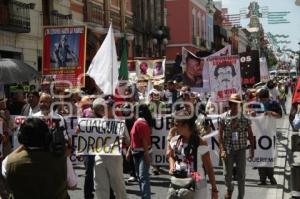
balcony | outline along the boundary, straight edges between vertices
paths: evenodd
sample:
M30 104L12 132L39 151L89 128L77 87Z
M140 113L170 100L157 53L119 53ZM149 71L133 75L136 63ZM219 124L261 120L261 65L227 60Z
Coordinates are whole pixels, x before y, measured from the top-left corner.
M50 25L55 26L69 25L72 24L72 14L68 14L66 15L62 14L55 10L52 10L50 17Z
M9 0L7 4L0 4L0 29L12 32L19 33L29 33L30 31L30 9L33 9L35 5L33 4L28 4L13 0Z
M86 17L85 21L89 23L92 23L98 25L104 25L104 19L105 15L104 14L104 10L103 6L96 4L92 2L87 2L86 6L87 8Z
M126 16L125 19L125 26L126 32L133 33L133 18L128 16Z
M112 9L111 13L111 17L114 30L115 29L116 29L120 30L121 24L121 20L120 13L116 11L113 11Z

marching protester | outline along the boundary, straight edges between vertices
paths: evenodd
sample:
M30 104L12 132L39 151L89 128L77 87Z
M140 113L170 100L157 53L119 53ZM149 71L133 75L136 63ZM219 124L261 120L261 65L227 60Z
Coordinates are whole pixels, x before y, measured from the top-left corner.
M4 129L1 129L3 134L0 134L0 144L1 144L3 148L2 152L0 149L0 163L2 162L2 158L5 158L11 151L11 145L9 137L11 135L9 135L11 130L10 126L11 123L9 111L7 110L7 106L6 104L7 100L4 94L0 93L0 122L2 122L2 128ZM9 194L7 189L5 185L5 181L2 176L1 174L0 176L0 197L7 198L8 198ZM0 166L0 170L1 172L1 168Z
M279 93L278 99L279 103L281 106L282 110L283 110L285 115L287 114L286 107L286 91L285 87L284 82L282 79L281 81L279 81L278 89Z
M142 195L142 199L151 199L151 194L150 181L149 172L151 161L150 157L151 149L151 135L152 131L151 129L154 125L154 121L152 117L151 113L147 105L141 104L135 107L136 120L133 126L130 134L131 136L130 146L127 152L126 157L128 161L132 154L134 163L136 175L138 179L140 190Z
M264 114L268 117L272 118L277 119L282 117L282 111L280 106L279 103L271 98L270 97L269 91L266 89L262 89L258 91L258 99L264 106L265 112ZM274 177L274 167L259 167L258 170L260 178L260 182L259 185L266 185L266 181L267 177L268 177L272 185L276 185L277 183Z
M124 180L123 179L123 160L122 156L102 155L96 155L95 158L94 175L95 191L97 198L105 198L110 199L110 187L113 191L116 199L122 199L127 198ZM95 116L98 118L102 116L102 118L107 119L114 119L114 111L113 113L114 102L111 96L106 96L105 99L96 99L93 103L93 107L96 112ZM125 143L129 143L129 136L126 130L123 132L119 132L121 138Z
M269 90L270 94L270 97L274 100L278 100L279 94L278 88L276 84L277 83L273 81L275 80L269 80L267 83L265 88Z
M208 193L205 175L203 168L204 167L208 175L212 187L211 194L211 199L218 199L218 190L216 184L215 178L208 147L206 142L201 139L195 123L195 117L190 117L190 113L184 109L174 112L174 124L177 129L173 128L172 131L176 130L178 135L168 138L169 142L168 150L169 164L169 174L173 176L171 179L171 184L167 198L208 198L207 191ZM188 181L181 186L176 181L183 183L183 179ZM192 182L196 182L194 186Z
M39 99L40 97L38 92L36 91L28 93L27 98L27 103L23 106L22 110L21 115L26 116L31 116L36 113L40 111L39 104Z
M231 199L234 188L234 186L232 183L233 172L233 168L234 162L236 165L236 174L238 185L238 199L244 198L245 192L246 160L247 138L248 137L250 141L250 159L253 159L254 155L254 144L253 133L250 124L251 124L250 120L246 118L241 109L242 105L242 101L241 97L237 94L232 94L229 99L229 110L221 115L221 119L219 131L219 144L221 157L223 160L224 171L225 179L225 183L227 190L225 197L225 199Z
M96 190L94 190L94 172L95 156L91 155L87 155L89 156L84 156L85 173L84 186L84 198L87 199L92 199L94 198L94 194L92 193ZM103 117L104 112L102 113L104 110L101 112L101 100L99 104L99 102L95 100L91 109L91 101L89 97L87 96L83 96L79 103L80 108L79 111L81 117L88 117L86 118L95 117Z
M68 198L67 189L67 171L66 158L65 154L59 155L52 153L49 149L52 135L46 123L38 118L29 118L21 125L19 134L18 135L18 141L22 145L4 159L2 166L2 175L4 176L9 187L12 192L14 199L22 199L26 198L35 199L51 199L55 198L66 199Z

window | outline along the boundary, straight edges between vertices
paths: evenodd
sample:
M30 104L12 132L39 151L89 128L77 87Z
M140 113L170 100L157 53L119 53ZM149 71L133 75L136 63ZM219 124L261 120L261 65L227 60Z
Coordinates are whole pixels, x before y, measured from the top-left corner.
M194 40L196 33L196 12L194 8L192 11L192 37Z

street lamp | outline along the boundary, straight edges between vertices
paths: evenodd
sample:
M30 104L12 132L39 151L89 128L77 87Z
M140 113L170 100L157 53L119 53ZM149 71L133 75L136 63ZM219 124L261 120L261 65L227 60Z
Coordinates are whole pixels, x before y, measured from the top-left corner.
M154 45L157 45L159 53L159 56L161 59L162 55L162 45L167 45L168 43L168 36L166 32L166 31L163 30L163 27L161 27L153 34L153 38L152 41Z

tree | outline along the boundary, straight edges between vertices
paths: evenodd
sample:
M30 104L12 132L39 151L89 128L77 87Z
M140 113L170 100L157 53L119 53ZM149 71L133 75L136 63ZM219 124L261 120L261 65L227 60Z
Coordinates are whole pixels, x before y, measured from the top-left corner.
M272 50L268 49L267 52L267 56L266 56L268 67L271 68L275 65L277 65L278 61Z

